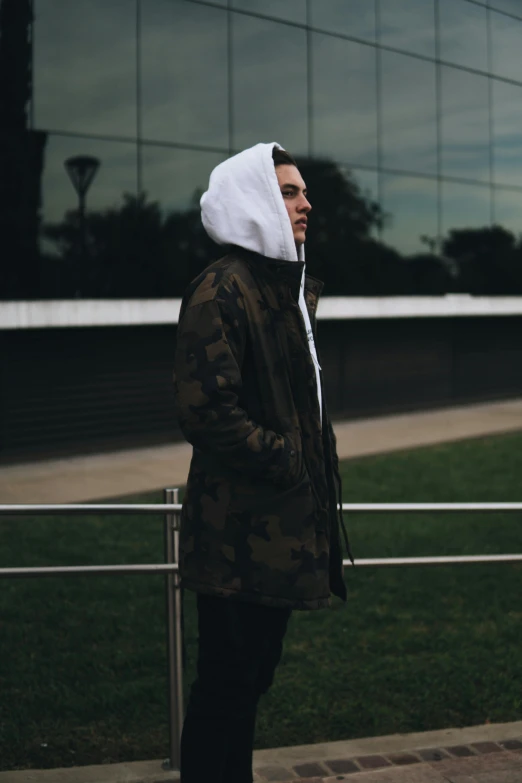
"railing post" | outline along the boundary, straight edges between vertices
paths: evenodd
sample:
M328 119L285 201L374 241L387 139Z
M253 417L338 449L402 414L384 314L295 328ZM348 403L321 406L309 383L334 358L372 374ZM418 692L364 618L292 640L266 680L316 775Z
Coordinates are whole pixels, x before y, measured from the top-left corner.
M167 645L169 680L169 747L170 757L164 763L164 768L180 770L180 740L184 714L183 695L183 671L182 608L179 571L166 575L167 639ZM179 564L179 540L180 514L177 510L165 515L165 561L169 564ZM164 504L179 504L179 489L164 489Z

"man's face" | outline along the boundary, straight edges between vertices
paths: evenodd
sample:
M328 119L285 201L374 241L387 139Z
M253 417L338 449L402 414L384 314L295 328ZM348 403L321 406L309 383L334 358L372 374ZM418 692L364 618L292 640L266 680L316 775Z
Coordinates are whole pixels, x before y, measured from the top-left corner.
M288 213L292 228L295 242L297 246L301 245L305 242L307 223L307 216L312 207L306 197L307 192L305 184L298 170L295 166L288 164L281 164L275 169L283 199Z

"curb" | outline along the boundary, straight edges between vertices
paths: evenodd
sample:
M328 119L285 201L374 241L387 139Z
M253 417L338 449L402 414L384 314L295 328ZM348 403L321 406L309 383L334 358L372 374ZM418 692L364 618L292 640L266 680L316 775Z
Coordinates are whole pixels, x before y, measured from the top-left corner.
M489 724L459 729L449 729L407 734L401 734L289 747L258 750L254 752L254 778L256 782L289 783L347 780L354 774L395 768L398 775L403 768L418 765L417 769L460 759L473 759L477 762L493 755L520 762L522 780L522 720L513 723ZM178 771L163 771L161 760L43 770L23 770L0 772L0 783L173 783L180 780Z

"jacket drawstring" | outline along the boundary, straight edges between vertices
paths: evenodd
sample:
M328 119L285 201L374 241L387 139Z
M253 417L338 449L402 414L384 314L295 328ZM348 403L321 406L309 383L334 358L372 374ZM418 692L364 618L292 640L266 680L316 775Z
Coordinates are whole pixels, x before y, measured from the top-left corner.
M351 550L345 525L343 516L342 505L342 480L338 468L334 465L332 460L332 466L335 478L337 482L339 497L338 514L341 528L348 556L353 566L355 566L354 559Z
M280 352L287 366L289 379L293 395L296 400L295 389L293 382L292 370L289 365L287 353L283 348L278 328L274 321L274 315L260 286L260 290L261 296L265 304L267 310L271 316L274 331ZM309 462L305 450L303 449L302 455L305 466L310 478L311 489L319 508L322 506L321 501L316 488L312 479ZM257 279L254 271L253 275Z
M331 466L337 483L339 496L338 512L338 516L348 556L353 566L355 566L354 559L351 550L346 529L344 522L342 508L342 479L333 459L331 438L328 433L328 443L330 454ZM292 386L292 373L288 364L288 358L286 353L283 349L280 336L279 331L274 323L273 314L265 297L261 290L261 285L260 288L261 296L265 304L267 311L271 313L276 337L281 354L283 356L289 370L289 377ZM311 482L312 490L317 502L321 505L319 496L312 480ZM310 473L308 462L305 453L303 449L303 457L308 472ZM254 271L254 277L257 277ZM324 422L322 424L324 428Z

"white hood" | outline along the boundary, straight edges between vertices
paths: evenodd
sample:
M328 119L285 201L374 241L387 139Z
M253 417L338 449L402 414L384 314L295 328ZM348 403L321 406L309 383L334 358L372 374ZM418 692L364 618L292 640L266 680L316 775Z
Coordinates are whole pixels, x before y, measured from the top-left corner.
M269 258L287 261L304 261L304 244L297 251L291 223L280 189L272 156L273 147L282 148L276 142L260 143L233 156L217 166L211 173L208 189L201 198L202 222L207 233L216 243L236 245ZM312 329L304 295L304 267L299 294L299 306L302 314L310 352L315 368L319 409L322 421L322 396L320 370Z
M217 166L211 173L208 189L201 198L202 222L207 233L217 244L233 244L255 252L266 257L290 261L304 261L304 248L300 246L298 255L291 225L279 186L272 156L273 147L282 148L277 142L258 144L235 155Z

